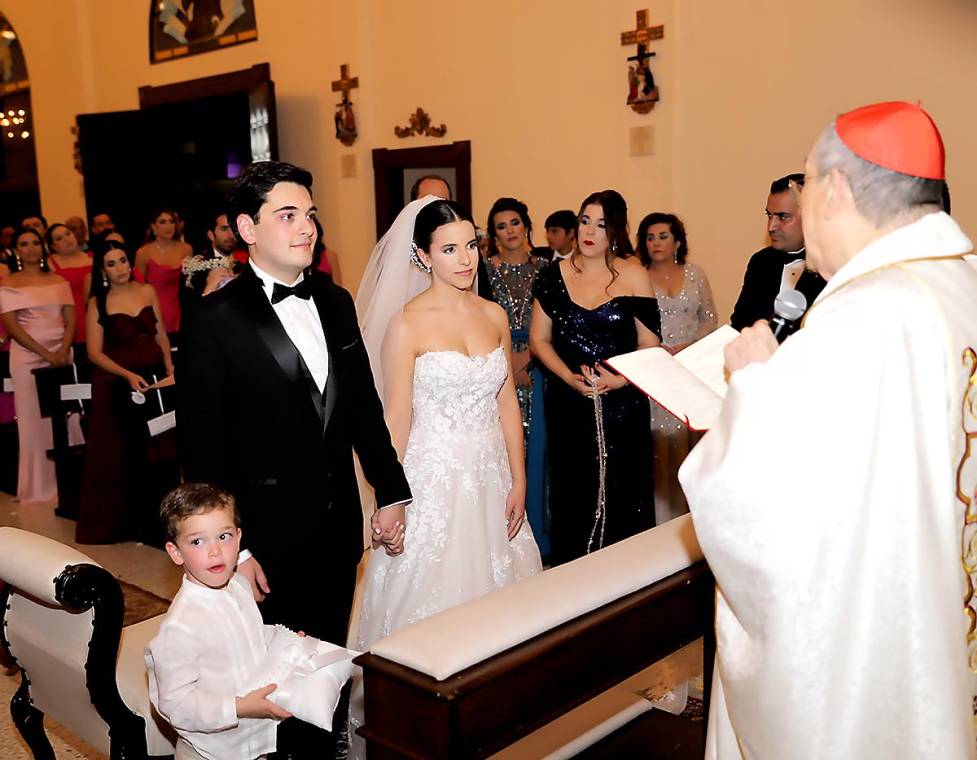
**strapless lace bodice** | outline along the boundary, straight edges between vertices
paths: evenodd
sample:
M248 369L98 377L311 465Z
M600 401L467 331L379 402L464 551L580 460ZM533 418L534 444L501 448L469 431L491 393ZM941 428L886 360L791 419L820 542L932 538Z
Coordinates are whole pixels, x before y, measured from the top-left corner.
M438 351L421 354L415 361L413 384L413 413L411 438L433 432L442 435L456 433L483 433L488 428L497 428L499 416L497 395L507 377L508 366L504 350L500 347L484 356L469 356L456 351Z

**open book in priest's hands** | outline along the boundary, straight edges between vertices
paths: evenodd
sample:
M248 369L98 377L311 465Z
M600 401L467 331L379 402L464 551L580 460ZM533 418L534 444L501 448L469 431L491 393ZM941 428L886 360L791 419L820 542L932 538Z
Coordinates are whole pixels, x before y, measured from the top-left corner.
M724 372L724 347L740 333L726 324L674 355L661 347L648 348L610 358L605 362L692 430L701 431L709 429L719 417L727 389Z

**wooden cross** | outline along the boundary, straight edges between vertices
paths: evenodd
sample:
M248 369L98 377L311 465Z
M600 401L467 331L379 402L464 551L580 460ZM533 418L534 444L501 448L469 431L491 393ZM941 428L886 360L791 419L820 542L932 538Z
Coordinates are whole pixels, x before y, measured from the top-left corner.
M331 83L332 92L343 92L343 104L348 102L350 89L358 88L358 77L349 78L349 65L343 64L341 67L341 76L340 80Z
M664 26L660 25L652 27L648 26L649 10L638 10L636 14L636 29L621 33L621 45L637 44L638 48L637 54L627 60L636 60L640 62L646 58L654 56L654 53L648 52L647 48L650 41L664 38Z

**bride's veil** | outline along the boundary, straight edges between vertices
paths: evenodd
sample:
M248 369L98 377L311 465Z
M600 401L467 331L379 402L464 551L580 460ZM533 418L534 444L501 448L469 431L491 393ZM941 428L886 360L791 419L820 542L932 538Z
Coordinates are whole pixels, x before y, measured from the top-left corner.
M383 340L390 320L401 311L406 303L430 286L430 277L411 262L411 246L413 239L415 220L421 209L438 198L430 195L411 202L400 212L391 226L375 246L363 274L355 301L355 306L364 343L368 353L374 378L380 398L384 398L384 377L381 357Z

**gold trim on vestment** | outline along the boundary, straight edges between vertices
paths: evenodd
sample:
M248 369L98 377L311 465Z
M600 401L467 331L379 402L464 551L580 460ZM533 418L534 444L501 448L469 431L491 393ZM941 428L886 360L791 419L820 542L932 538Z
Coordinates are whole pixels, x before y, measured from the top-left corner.
M968 348L963 351L962 362L968 373L961 406L961 426L964 442L963 453L956 472L956 497L964 505L964 518L961 536L961 557L965 580L964 609L967 621L968 664L972 672L977 673L977 601L975 597L975 583L977 579L977 493L973 492L974 480L968 473L977 463L971 461L975 442L977 438L977 351L973 348Z

